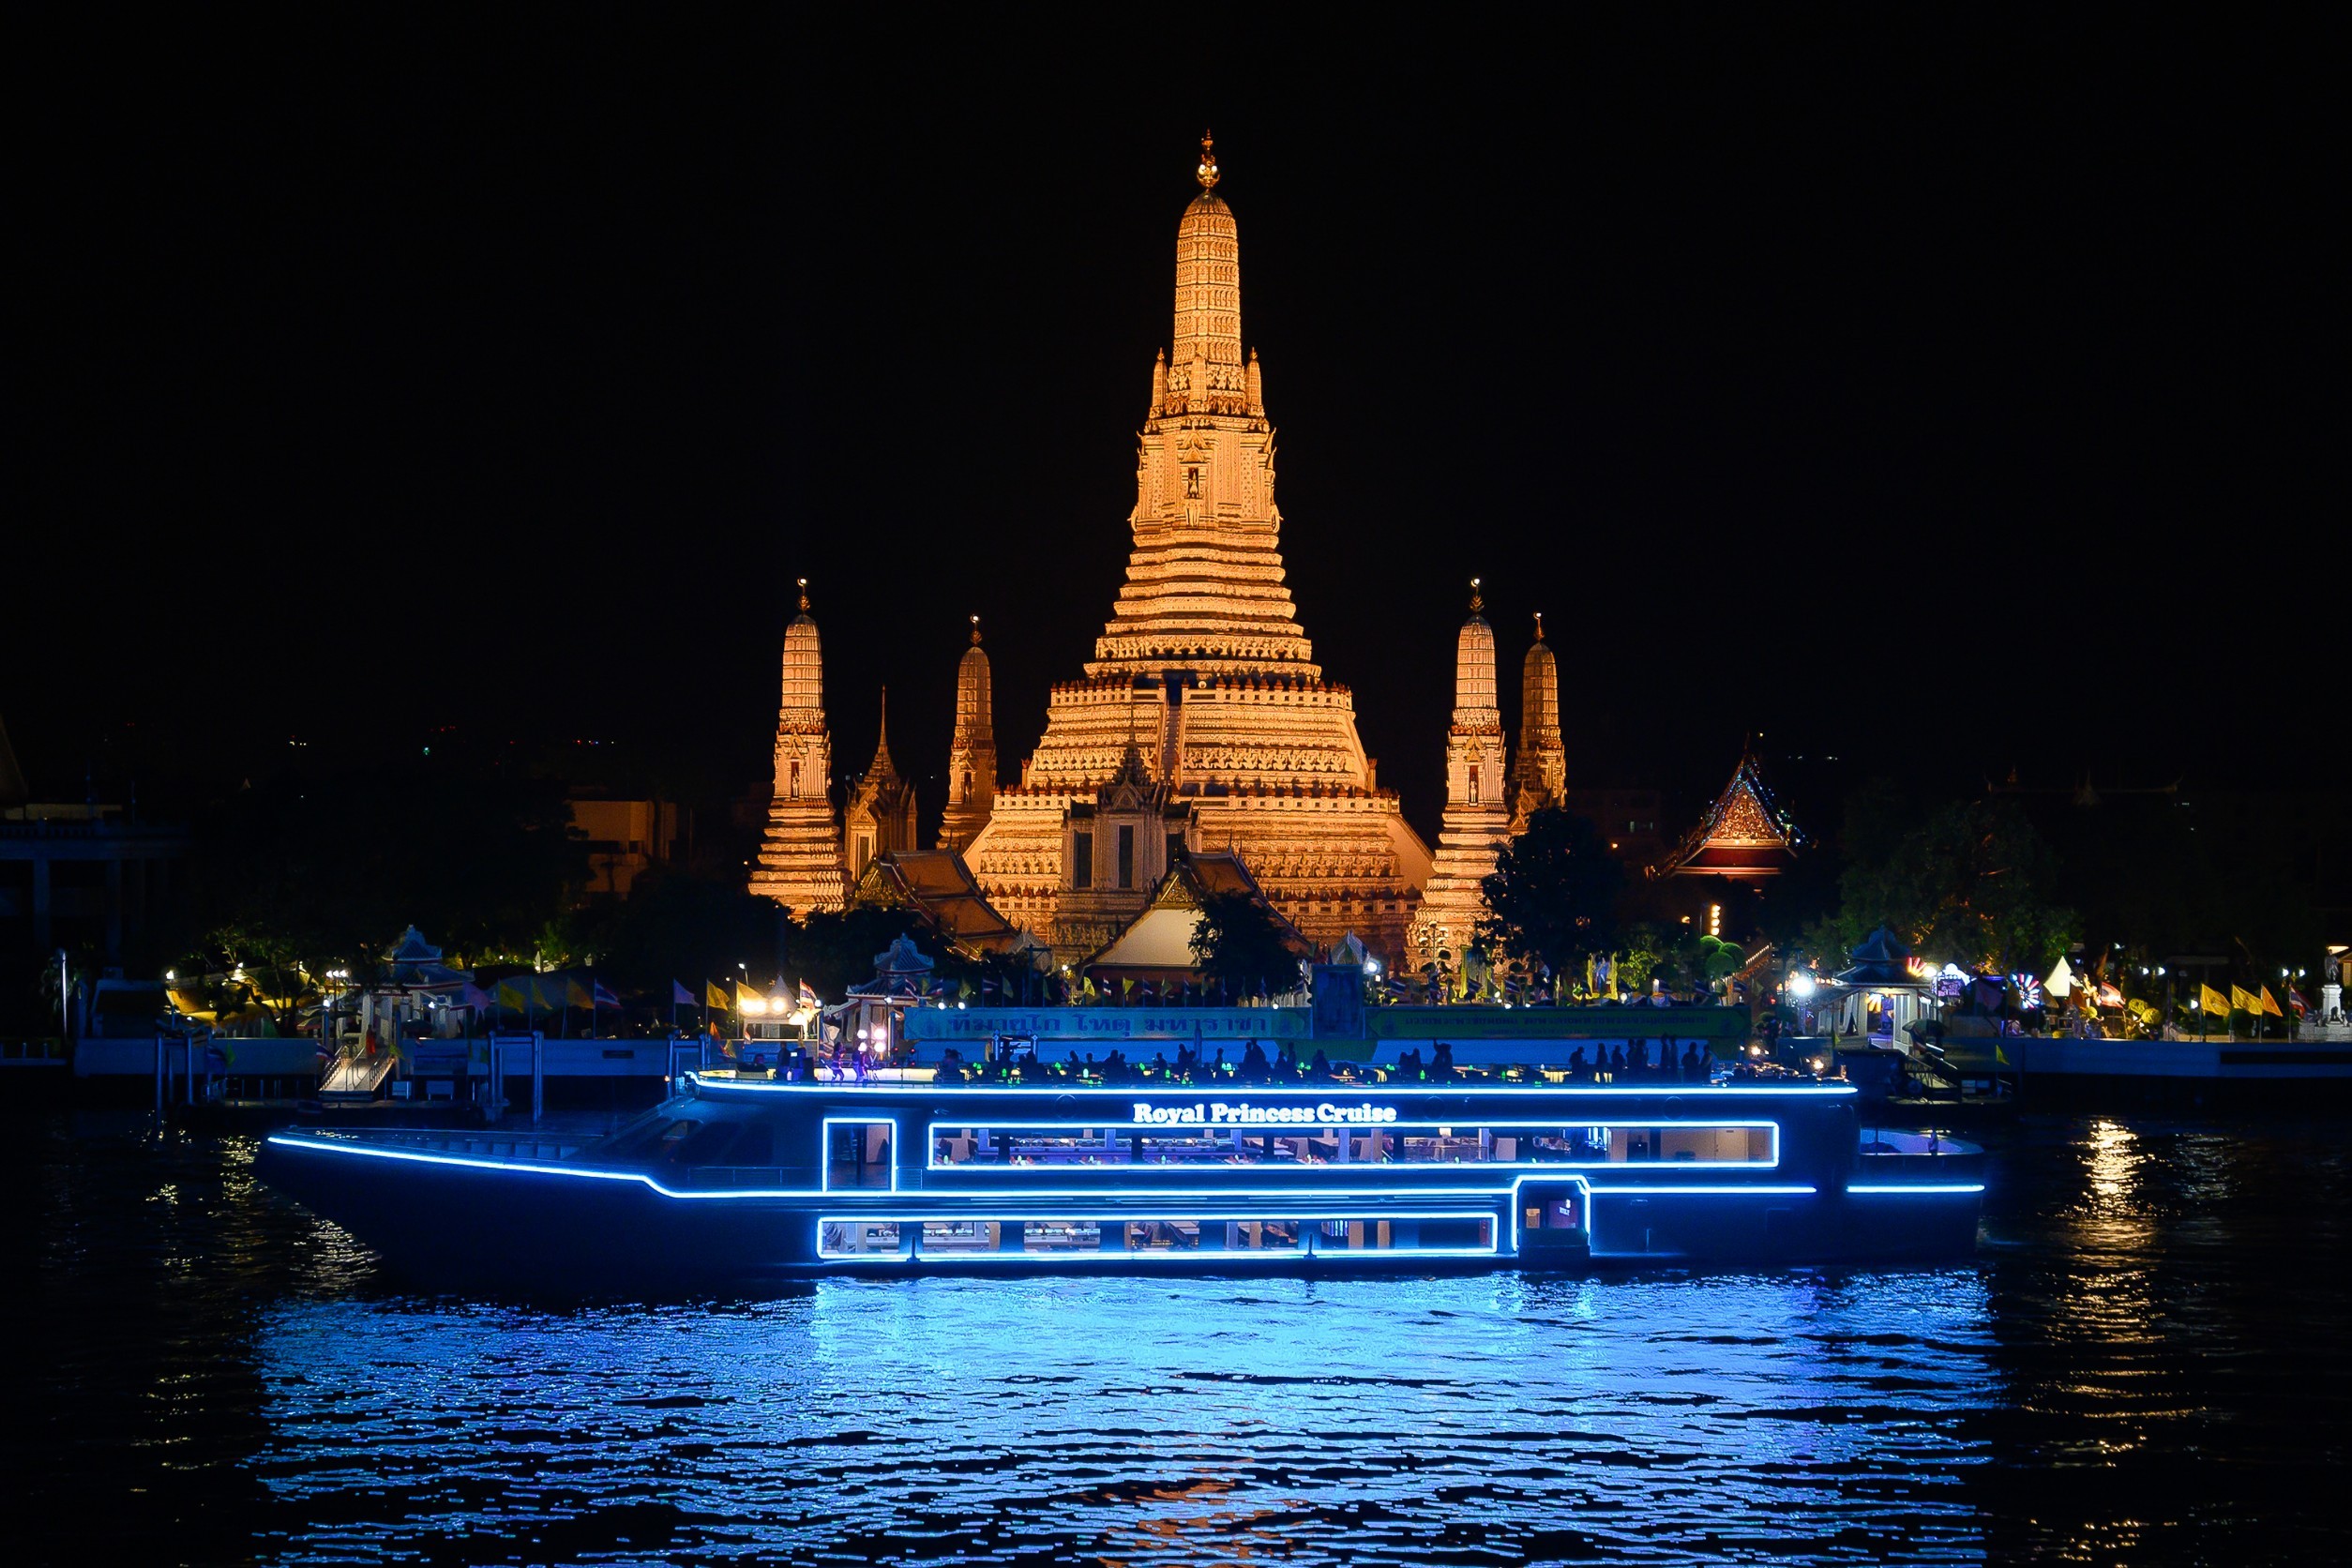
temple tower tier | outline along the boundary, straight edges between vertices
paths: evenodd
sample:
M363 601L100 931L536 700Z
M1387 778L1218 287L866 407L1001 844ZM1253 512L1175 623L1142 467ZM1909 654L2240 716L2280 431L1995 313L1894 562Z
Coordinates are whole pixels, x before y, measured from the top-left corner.
M1447 741L1447 798L1435 861L1412 935L1413 961L1458 963L1486 912L1482 886L1511 830L1511 809L1505 786L1507 760L1497 697L1496 643L1492 626L1484 619L1479 580L1473 579L1470 615L1457 636L1454 716Z
M1403 954L1430 857L1361 747L1349 688L1326 681L1296 617L1280 550L1281 514L1274 502L1274 440L1257 357L1242 346L1238 225L1221 195L1212 142L1204 137L1197 194L1179 221L1171 346L1153 366L1151 405L1138 439L1131 555L1123 583L1082 679L1052 689L1045 732L1016 785L998 792L966 858L994 906L1073 961L1093 951L1143 909L1153 887L1140 868L1184 850L1240 855L1272 903L1312 942L1329 946L1351 931L1392 959ZM1076 886L1075 855L1115 856L1118 826L1144 835L1153 820L1161 843L1135 858L1129 887ZM1101 792L1121 779L1127 792L1109 802Z
M800 580L799 613L788 627L784 646L771 806L761 850L749 879L749 891L772 898L797 915L841 909L847 893L840 836L830 795L831 751L823 707L822 657L817 625L809 613L807 579Z

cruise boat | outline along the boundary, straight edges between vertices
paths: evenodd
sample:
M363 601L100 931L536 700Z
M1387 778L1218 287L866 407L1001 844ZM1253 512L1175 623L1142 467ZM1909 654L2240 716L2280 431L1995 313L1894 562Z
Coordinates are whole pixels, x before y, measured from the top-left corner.
M604 1138L574 1144L525 1134L283 1131L265 1139L261 1175L409 1274L504 1278L520 1283L745 1282L812 1274L1025 1269L1329 1270L1450 1267L1570 1268L1615 1262L1877 1262L1966 1255L1977 1241L1981 1152L1948 1139L1892 1138L1860 1128L1851 1084L1806 1081L1629 1085L1438 1081L1202 1086L1161 1081L1131 1086L803 1083L708 1072L683 1076L679 1093Z

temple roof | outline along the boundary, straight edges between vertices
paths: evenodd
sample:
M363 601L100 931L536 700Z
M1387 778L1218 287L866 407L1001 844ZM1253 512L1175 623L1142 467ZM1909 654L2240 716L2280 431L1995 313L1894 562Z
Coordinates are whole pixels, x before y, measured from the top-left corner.
M1753 753L1744 749L1728 783L1698 822L1666 858L1648 870L1651 878L1681 874L1750 876L1775 874L1803 842L1802 835L1764 784Z
M1251 897L1274 918L1288 942L1303 957L1312 952L1312 944L1274 909L1238 855L1203 853L1185 855L1164 876L1147 906L1108 943L1084 961L1081 970L1090 973L1105 971L1152 972L1169 975L1198 972L1190 944L1207 897L1237 893Z
M855 904L907 909L920 915L943 941L965 952L1008 953L1032 944L1031 939L999 913L982 892L961 855L953 851L889 851L875 857L862 873L852 899Z
M1883 987L1920 984L1906 966L1912 954L1888 925L1882 924L1851 952L1852 965L1832 977L1834 983L1850 987Z

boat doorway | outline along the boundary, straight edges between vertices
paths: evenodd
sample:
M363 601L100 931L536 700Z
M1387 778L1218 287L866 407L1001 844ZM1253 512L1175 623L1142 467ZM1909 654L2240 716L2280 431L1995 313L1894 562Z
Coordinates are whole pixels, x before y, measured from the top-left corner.
M1522 1184L1517 1192L1517 1249L1523 1260L1532 1263L1580 1261L1590 1254L1587 1228L1589 1193L1584 1184L1573 1181L1532 1181Z
M827 1118L825 1124L826 1161L824 1186L826 1190L896 1190L895 1123Z

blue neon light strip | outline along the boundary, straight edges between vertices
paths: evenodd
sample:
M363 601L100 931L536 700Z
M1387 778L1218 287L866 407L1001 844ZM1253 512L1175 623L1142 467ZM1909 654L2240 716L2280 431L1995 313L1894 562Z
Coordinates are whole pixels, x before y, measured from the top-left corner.
M1868 1195L1932 1195L1980 1194L1986 1190L1983 1184L1851 1184L1845 1189L1848 1194Z
M1366 1214L1214 1214L1195 1211L1178 1214L1010 1215L978 1214L912 1215L821 1216L816 1222L816 1255L824 1261L902 1263L919 1260L919 1255L830 1252L823 1248L822 1236L826 1225L1005 1224L1054 1220L1076 1225L1192 1221L1196 1223L1380 1223L1383 1221L1462 1221L1487 1224L1491 1242L1485 1247L1350 1248L1327 1254L1313 1253L1306 1244L1286 1249L1198 1249L1184 1252L1085 1251L956 1253L936 1255L934 1260L1017 1263L1061 1259L1099 1262L1188 1261L1236 1257L1257 1261L1291 1261L1311 1257L1498 1257L1496 1215L1490 1211L1421 1212Z
M1381 1094L1431 1093L1452 1096L1635 1097L1663 1098L1698 1093L1773 1097L1847 1097L1859 1093L1855 1085L1841 1083L1800 1085L1674 1084L1645 1087L1525 1085L1512 1088L1424 1084L1327 1085L1301 1086L1252 1085L1211 1086L1222 1093L1265 1095L1308 1095L1327 1099L1336 1093ZM967 1086L897 1082L858 1085L717 1079L689 1072L683 1077L700 1089L718 1093L785 1094L875 1094L887 1092L912 1098L1016 1095L1034 1099L1049 1093L1104 1094L1131 1100L1139 1095L1195 1096L1206 1091L1200 1086L1157 1088L1137 1085L1074 1086L1067 1088Z
M1333 1130L1364 1133L1463 1125L1433 1120L1366 1124L1339 1123L1289 1123L1267 1125L1233 1123L1148 1123L1105 1120L1089 1123L927 1123L928 1171L1059 1169L1065 1167L1022 1167L998 1162L943 1162L937 1157L941 1127L994 1134L1017 1129L1073 1135L1085 1130L1126 1131L1168 1138L1186 1138L1228 1132L1244 1137L1294 1137L1307 1132ZM1772 1132L1772 1155L1765 1161L1692 1161L1693 1171L1720 1171L1776 1168L1780 1162L1781 1130L1777 1123L1761 1120L1646 1120L1594 1124L1602 1130L1665 1128L1766 1128ZM1385 1162L1391 1169L1467 1168L1486 1170L1603 1170L1622 1168L1633 1161L1554 1161ZM1123 1162L1102 1168L1153 1175L1184 1173L1185 1165ZM1287 1166L1267 1162L1268 1173L1331 1173L1339 1161L1315 1166ZM1542 1129L1563 1124L1547 1122L1480 1123L1484 1130ZM1668 1170L1680 1168L1669 1161L1644 1161Z

